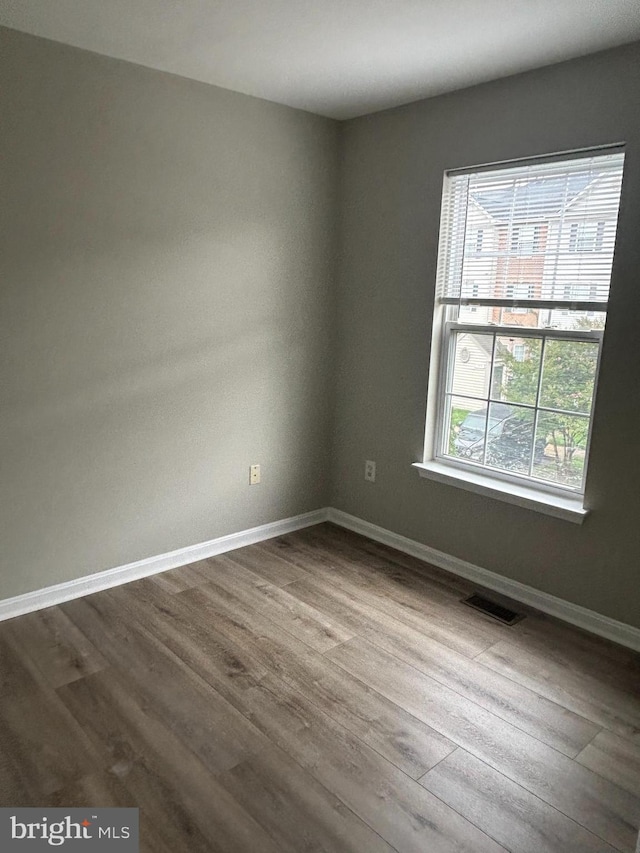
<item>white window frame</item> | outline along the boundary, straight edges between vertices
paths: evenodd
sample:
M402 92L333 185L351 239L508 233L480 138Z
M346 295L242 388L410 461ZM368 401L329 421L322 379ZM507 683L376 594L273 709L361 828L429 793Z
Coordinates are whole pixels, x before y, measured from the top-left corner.
M603 335L603 330L570 330L489 324L476 324L454 321L449 317L451 304L468 306L481 305L512 310L516 308L539 309L559 310L566 308L581 312L607 312L608 303L598 302L559 302L536 299L479 299L471 298L436 300L434 307L434 329L429 375L429 388L423 462L413 463L422 477L461 487L480 494L496 498L581 524L588 512L584 505L584 488L590 454L595 402L598 384ZM526 338L537 337L542 340L540 360L541 366L546 340L598 342L598 350L585 453L585 461L581 488L577 489L560 483L542 481L533 477L492 468L472 461L454 458L442 452L447 443L443 435L447 415L446 404L449 374L453 371L456 332L475 334L489 334L495 337L508 336ZM438 264L442 263L448 244L441 232L438 253ZM590 151L545 158L546 162L597 153ZM534 410L534 440L540 406L540 380L536 405L526 407ZM490 378L488 397L478 398L486 406L492 391ZM621 152L622 145L608 147L608 153ZM494 168L505 168L509 164L497 164Z
M482 474L491 478L518 485L525 485L545 493L560 494L582 500L589 456L595 397L597 387L603 335L602 330L582 331L526 327L510 327L487 324L475 325L444 320L442 350L445 355L441 361L441 373L438 381L436 428L432 458L438 462L462 471L467 470ZM521 475L499 469L489 468L482 464L454 458L442 452L445 436L445 400L454 365L455 332L470 334L488 334L496 337L531 338L537 337L542 340L540 365L543 361L545 342L549 340L595 342L599 345L594 381L594 385L585 454L585 460L581 488L577 489L562 484L533 479L528 475ZM537 423L539 411L557 412L547 407L539 406L537 399L535 404L513 403L515 407L526 408L535 411L534 430ZM508 405L505 401L491 399L491 380L490 376L488 397L473 397L467 394L461 396L489 405L491 402ZM567 411L563 414L584 416L584 413ZM540 382L538 388L538 398L540 393Z

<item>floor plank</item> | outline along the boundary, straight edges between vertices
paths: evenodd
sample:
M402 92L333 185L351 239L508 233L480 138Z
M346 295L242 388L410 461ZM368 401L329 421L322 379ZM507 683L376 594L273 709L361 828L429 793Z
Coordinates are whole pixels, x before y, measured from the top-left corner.
M0 626L0 635L11 637L13 647L29 658L31 665L37 669L43 681L54 688L98 671L106 666L105 659L83 634L73 624L59 607L51 607L8 621Z
M164 805L173 802L179 804L168 812L182 829L179 836L202 837L205 843L200 849L224 852L252 850L277 853L279 847L252 816L220 785L194 752L166 725L157 718L152 708L141 706L121 674L109 669L59 688L58 694L89 736L102 757L103 767L118 776L140 802L143 809L162 820L161 813Z
M357 637L326 654L353 675L396 702L453 741L506 776L614 846L628 848L635 840L640 822L640 797L632 795L518 729L364 640Z
M393 853L393 848L356 815L337 797L279 748L274 747L218 776L219 781L247 811L251 812L274 839L283 853L302 853L320 851L328 853Z
M533 611L530 617L516 624L512 637L512 642L563 662L565 666L570 665L575 672L598 677L614 685L630 687L640 693L640 655L632 650L590 633L548 615Z
M300 540L321 551L329 548L333 555L338 555L352 565L361 565L375 570L376 581L382 583L388 581L426 592L431 600L446 603L456 603L471 592L473 587L468 581L432 566L428 566L422 561L347 530L331 524L326 524L308 528L299 532Z
M597 773L629 791L637 794L640 790L640 745L631 743L626 739L608 731L602 731L577 757L577 761Z
M0 638L0 806L25 806L38 803L64 784L90 773L95 766L96 756L86 735L57 697L54 691L42 682L38 671L30 670L19 649L13 647L11 638Z
M223 620L215 609L207 606L207 600L201 597L197 599L200 609L191 607L181 595L165 595L146 579L109 591L109 594L130 620L134 620L156 636L185 662L194 672L202 674L216 673L220 684L227 680L237 689L246 686L252 686L268 673L269 669L248 648L247 644L233 644L219 629Z
M201 569L203 578L208 581L214 581L216 586L243 601L258 612L268 616L311 647L322 652L352 637L352 633L344 628L329 616L291 595L284 589L269 584L253 572L231 562L231 572L218 572L217 563L208 561L207 569Z
M613 853L614 848L563 814L462 749L459 749L423 777L421 784L509 849L523 853Z
M569 756L574 757L600 730L599 726L514 681L475 661L376 609L368 606L339 589L329 589L315 578L290 584L286 591L308 602L313 601L318 608L333 614L348 628L467 698Z
M640 744L640 690L636 689L635 678L631 679L622 686L612 682L611 675L603 676L586 671L584 663L577 668L574 658L558 648L553 649L513 642L500 642L477 657L479 662L550 699L603 727L631 740L636 745Z
M79 628L105 651L112 664L120 669L120 680L127 685L130 700L177 735L199 758L208 769L214 772L232 767L267 746L259 732L205 681L142 627L121 618L121 611L117 601L110 593L106 592L64 604L65 611Z
M175 830L185 821L186 815L178 815L176 804L163 801L163 813L159 813L158 805L161 799L161 794L158 783L140 785L140 779L127 788L116 775L108 772L97 772L75 781L53 793L39 805L54 808L115 807L137 808L139 812L139 837L141 853L174 853L180 841L180 832ZM193 838L193 850L205 852L208 848L208 842L203 836ZM141 776L134 771L132 781L136 775Z
M168 594L174 594L189 589L202 583L202 579L196 570L197 563L189 565L160 573L149 577L148 581L161 589Z
M238 600L224 601L214 586L208 585L178 596L196 622L204 614L205 619L215 622L218 629L238 655L250 655L267 671L275 674L305 695L322 710L413 778L417 778L453 750L454 744L425 724L361 682L346 675L343 670L312 651L278 625ZM191 666L224 695L232 697L236 685L234 679L227 679L225 671L216 670L210 663L186 658ZM187 654L179 636L168 636L160 622L155 628L177 655Z
M442 853L451 851L481 853L505 850L486 835L368 747L342 727L335 724L301 694L274 676L267 676L260 684L244 693L239 701L268 737L291 756L391 845L404 853Z
M383 582L374 569L363 565L359 566L338 556L334 557L328 545L322 552L319 547L311 548L301 538L292 541L288 537L286 550L283 541L274 540L270 545L313 576L321 569L323 578L332 587L340 588L361 601L422 632L445 645L473 658L503 638L502 626L490 622L467 607L462 614L452 607L450 601L441 602L431 599L427 593L417 595L402 584Z
M307 574L302 569L283 559L262 544L257 544L231 551L228 555L231 560L255 572L275 586L284 586L294 581L304 578Z

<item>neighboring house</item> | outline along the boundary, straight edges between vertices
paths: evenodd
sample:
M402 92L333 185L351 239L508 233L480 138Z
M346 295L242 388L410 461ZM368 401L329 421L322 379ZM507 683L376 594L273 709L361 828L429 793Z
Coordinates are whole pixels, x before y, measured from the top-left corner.
M456 367L454 392L458 394L473 397L484 398L476 401L464 400L464 408L470 410L486 408L487 391L491 382L491 369L493 342L491 336L480 334L468 333L457 335L455 359ZM504 348L502 344L498 342L498 350L495 362L493 382L496 390L502 386L504 366L500 357L501 352Z

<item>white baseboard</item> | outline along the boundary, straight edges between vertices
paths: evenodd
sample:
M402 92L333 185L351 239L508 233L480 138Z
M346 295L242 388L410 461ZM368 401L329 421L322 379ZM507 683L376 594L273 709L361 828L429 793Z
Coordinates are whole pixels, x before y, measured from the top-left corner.
M328 508L328 521L415 557L492 590L598 635L640 652L640 629L636 628L488 570L415 541L334 508Z
M217 538L209 541L131 563L126 565L89 575L0 601L0 621L8 619L110 588L245 546L256 543L326 521L328 516L328 509L321 509Z
M27 593L0 601L0 621L35 611L220 554L326 521L331 522L427 562L598 635L640 652L640 629L615 620L432 548L334 508L324 508L318 510L249 529L160 555Z

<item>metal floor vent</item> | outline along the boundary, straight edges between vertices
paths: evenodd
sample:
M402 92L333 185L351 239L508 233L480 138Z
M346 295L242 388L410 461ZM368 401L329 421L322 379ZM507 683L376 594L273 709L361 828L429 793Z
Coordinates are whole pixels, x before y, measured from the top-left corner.
M486 614L507 625L512 625L524 618L524 615L516 612L504 606L498 604L478 594L473 594L462 601L469 606L474 608Z

